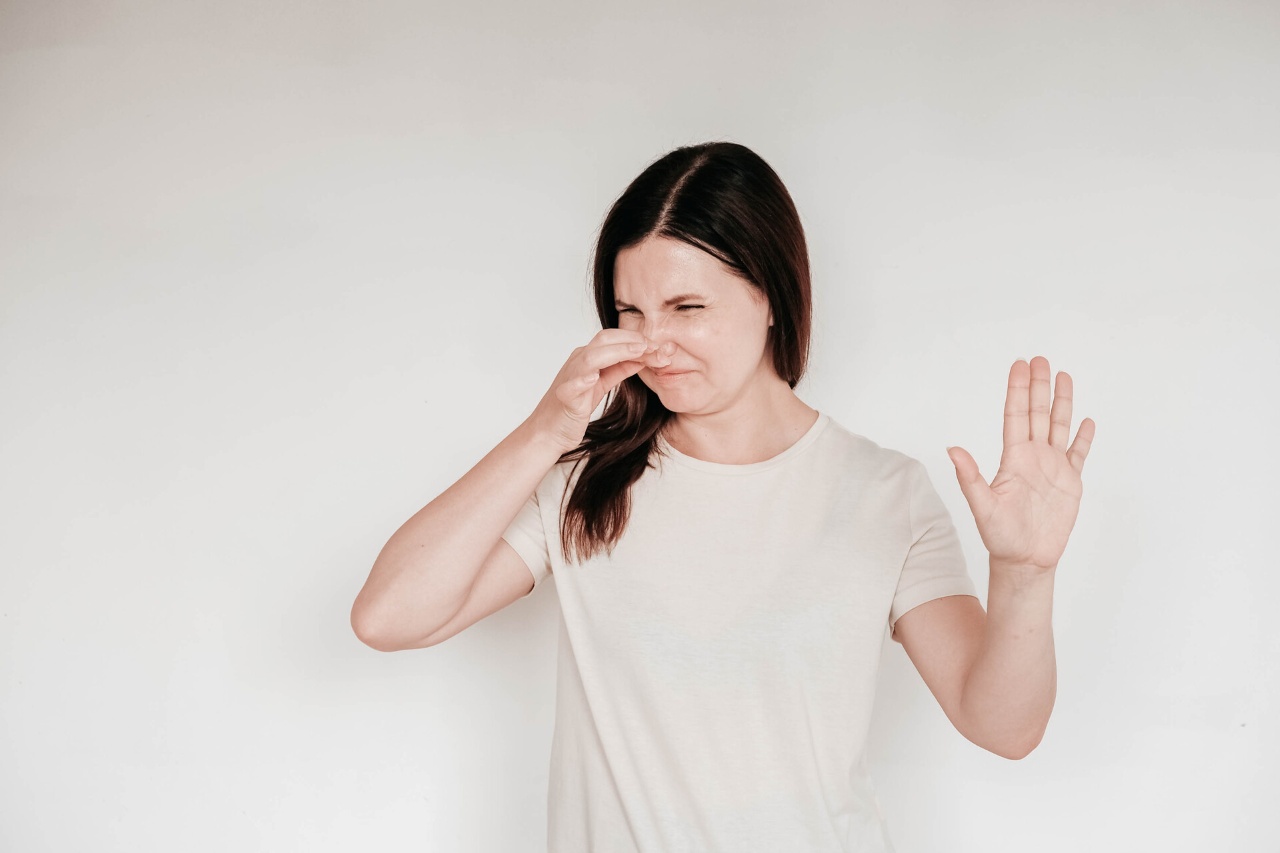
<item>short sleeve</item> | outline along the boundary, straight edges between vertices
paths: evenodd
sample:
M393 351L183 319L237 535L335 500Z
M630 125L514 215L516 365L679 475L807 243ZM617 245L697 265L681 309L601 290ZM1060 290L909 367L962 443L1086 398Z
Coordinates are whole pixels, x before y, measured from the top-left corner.
M534 581L534 590L550 573L550 563L548 546L536 490L528 499L502 536L521 557L532 574ZM526 595L532 594L533 588Z
M969 573L956 529L946 508L931 481L923 464L913 459L909 467L909 513L912 542L904 562L890 610L889 622L892 640L900 641L893 633L893 627L900 616L915 607L933 599L954 595L978 596Z

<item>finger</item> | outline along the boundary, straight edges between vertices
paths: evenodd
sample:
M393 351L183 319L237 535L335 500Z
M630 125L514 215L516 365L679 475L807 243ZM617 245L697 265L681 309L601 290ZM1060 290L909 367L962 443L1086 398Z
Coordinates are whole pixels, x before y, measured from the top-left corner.
M1031 441L1047 441L1050 429L1050 366L1048 360L1041 356L1036 356L1031 360L1030 367L1029 398L1029 436Z
M1059 450L1065 451L1070 434L1073 397L1073 381L1068 373L1061 371L1057 374L1051 417L1051 424L1049 434L1049 444Z
M1028 441L1029 437L1028 419L1029 401L1029 367L1023 359L1016 360L1010 370L1006 400L1004 410L1004 421L1003 440L1006 447Z
M648 366L656 368L660 368L669 366L676 351L676 346L674 342L669 341L659 344L655 343L655 349L646 352L640 359Z
M639 372L644 366L643 362L637 361L624 361L600 370L600 378L599 387L602 392L607 392L618 385L627 378Z
M976 519L985 519L992 513L994 500L990 487L980 473L977 463L967 451L959 447L950 447L947 452L955 467L959 486Z
M584 368L589 371L599 371L609 366L628 360L641 359L649 352L656 348L656 344L647 344L642 341L633 341L608 344L590 345L583 354L582 361Z
M595 410L595 406L590 404L596 387L600 382L600 374L594 370L590 372L568 380L556 386L556 398L560 401L566 410L578 415L589 415ZM590 405L590 409L584 408Z
M1078 473L1082 473L1084 463L1092 444L1096 429L1095 421L1086 417L1081 423L1077 431L1076 437L1067 453L1067 458L1071 465L1076 469Z
M661 344L651 341L650 345L642 352L633 352L629 354L629 359L641 362L641 367L647 366L656 369L669 366L676 351L676 345L672 342L665 342Z
M634 341L645 342L646 338L643 333L637 330L630 330L618 328L603 328L596 333L589 344L602 344L625 343Z

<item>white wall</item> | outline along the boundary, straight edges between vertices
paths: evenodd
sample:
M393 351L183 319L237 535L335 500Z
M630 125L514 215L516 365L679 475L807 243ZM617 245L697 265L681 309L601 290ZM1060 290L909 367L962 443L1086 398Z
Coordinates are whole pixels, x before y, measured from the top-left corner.
M586 269L594 232L609 203L649 161L678 144L729 138L757 150L790 186L808 230L815 278L814 363L800 395L853 430L923 460L960 526L971 570L985 596L985 554L943 449L963 445L991 477L998 463L1005 376L1012 360L1041 353L1076 379L1076 417L1098 422L1081 515L1057 577L1059 699L1045 742L1023 762L985 754L952 730L898 645L886 651L872 767L899 851L1280 850L1280 755L1275 520L1280 176L1280 6L1266 2L813 4L802 12L782 3L545 4L37 2L0 5L0 849L19 851L542 850L558 617L553 584L432 650L384 655L362 646L348 627L349 608L381 546L402 521L462 474L531 410L569 351L593 333Z

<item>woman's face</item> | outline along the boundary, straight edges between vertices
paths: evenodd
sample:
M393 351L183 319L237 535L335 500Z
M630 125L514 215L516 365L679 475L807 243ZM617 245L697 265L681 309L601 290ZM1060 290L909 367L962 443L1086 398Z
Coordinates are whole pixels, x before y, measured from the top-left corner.
M707 413L724 409L750 391L757 380L777 378L765 341L773 318L765 294L738 277L713 256L689 244L666 237L652 237L619 252L615 261L615 300L620 328L639 331L660 345L671 341L676 346L664 365L662 357L650 354L638 377L657 394L665 407L672 412Z

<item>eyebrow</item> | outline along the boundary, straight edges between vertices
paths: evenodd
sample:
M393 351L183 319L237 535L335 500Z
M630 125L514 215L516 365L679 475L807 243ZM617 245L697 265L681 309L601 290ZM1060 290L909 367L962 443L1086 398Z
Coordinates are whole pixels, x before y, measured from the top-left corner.
M700 301L706 298L697 294L681 294L668 299L664 301L663 307L670 307L679 303L691 300L696 301ZM636 307L624 301L615 298L615 308L633 308Z

